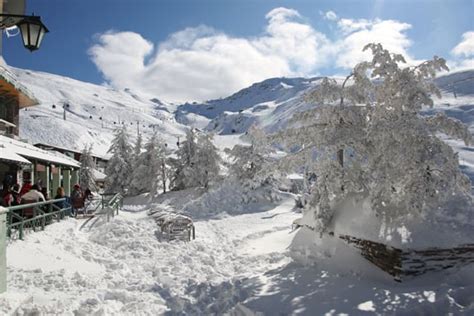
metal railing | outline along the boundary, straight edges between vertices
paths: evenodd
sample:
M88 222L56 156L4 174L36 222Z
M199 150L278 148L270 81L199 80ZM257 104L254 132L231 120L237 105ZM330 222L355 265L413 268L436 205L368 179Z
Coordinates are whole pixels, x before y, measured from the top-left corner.
M102 214L107 216L107 221L109 221L111 216L112 218L119 213L119 209L122 208L123 204L123 196L119 193L113 193L111 194L103 194L102 197L102 211L98 214ZM109 198L107 197L112 196Z
M66 214L70 214L72 206L68 205L62 208L56 204L63 203L67 200L64 198L58 199L50 200L43 202L32 203L9 207L7 209L7 236L11 239L18 239L23 240L25 233L29 231L35 231L38 229L44 230L45 226L51 223L55 220L59 221L64 218Z

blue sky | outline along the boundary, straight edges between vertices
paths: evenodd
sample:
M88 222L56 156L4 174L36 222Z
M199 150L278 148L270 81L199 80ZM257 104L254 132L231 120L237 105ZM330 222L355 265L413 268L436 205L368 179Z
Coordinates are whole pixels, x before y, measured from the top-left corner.
M130 87L172 101L199 100L227 95L253 82L274 76L292 76L329 75L347 73L354 62L364 57L359 52L364 41L385 40L389 48L407 55L412 62L438 55L450 60L452 66L472 66L472 40L470 31L474 31L474 0L439 1L435 0L298 1L245 0L241 1L207 0L27 0L28 11L42 16L44 22L51 31L45 38L41 50L31 53L22 47L20 38L4 38L3 55L8 64L18 67L45 71L99 84L105 82L118 88Z

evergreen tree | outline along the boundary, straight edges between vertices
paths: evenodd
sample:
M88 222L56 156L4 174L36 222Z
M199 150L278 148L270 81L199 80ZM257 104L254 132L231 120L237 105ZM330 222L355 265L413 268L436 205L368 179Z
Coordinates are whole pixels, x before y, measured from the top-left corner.
M138 135L133 152L132 162L131 163L132 167L132 171L130 175L130 179L129 183L130 183L129 193L132 195L137 195L142 193L139 187L136 186L135 183L134 179L136 172L140 165L140 161L139 158L141 154L142 148L142 138L141 134L138 134Z
M181 189L195 187L208 187L210 182L214 180L218 177L219 171L220 156L217 152L217 148L212 144L212 136L191 129L186 132L186 138L181 144L176 153L178 159L173 159L171 162L174 168L174 176L172 180L172 186L176 189Z
M106 188L108 192L126 193L129 187L129 183L131 172L132 151L125 125L124 126L116 130L115 136L108 151L112 156L109 161L106 170Z
M80 180L79 184L83 190L90 189L92 192L97 190L96 180L94 174L95 164L91 152L92 148L86 145L83 150L81 154L80 163Z
M141 132L139 135L138 133L137 141L136 141L133 153L133 160L135 160L140 156L142 149L142 137Z
M163 168L166 168L166 151L164 143L158 138L156 131L150 138L144 147L145 151L140 154L137 160L136 167L133 172L131 185L137 190L137 195L145 192L150 192L153 196L157 194L163 182L166 183L166 173L163 172Z

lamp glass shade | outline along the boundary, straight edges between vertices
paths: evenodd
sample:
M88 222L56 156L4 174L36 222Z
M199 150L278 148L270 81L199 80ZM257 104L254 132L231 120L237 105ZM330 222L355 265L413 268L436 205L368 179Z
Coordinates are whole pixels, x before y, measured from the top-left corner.
M45 33L48 32L47 28L44 26L39 17L35 16L27 17L17 24L20 30L24 46L31 51L37 50L40 46Z

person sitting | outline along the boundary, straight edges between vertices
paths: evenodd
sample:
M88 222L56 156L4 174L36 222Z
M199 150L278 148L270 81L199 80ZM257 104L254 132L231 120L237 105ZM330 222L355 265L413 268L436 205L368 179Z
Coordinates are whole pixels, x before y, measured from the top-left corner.
M43 195L45 199L45 200L49 200L49 195L46 187L42 187L40 191Z
M4 191L3 198L3 206L7 207L20 205L21 200L18 192L19 188L19 184L15 184L5 192Z
M27 203L24 201L28 201L29 203L33 203L38 202L45 201L45 197L44 196L39 190L38 184L37 186L36 184L32 186L30 190L21 197L22 204L23 204Z
M77 213L79 209L83 209L84 207L84 197L81 188L79 184L75 184L71 196L72 209L74 216L77 216Z
M21 197L19 192L20 188L19 184L14 184L11 191L13 197L12 206L15 206L20 204L21 202Z
M40 192L39 193L39 188L36 184L32 186L30 191L24 194L21 198L21 204L28 204L45 201L44 195ZM35 208L33 207L31 208L27 208L23 209L23 216L28 218L31 217L35 216Z
M64 209L68 208L68 209L65 214L65 215L70 216L72 216L70 205L70 198L65 195L65 192L63 187L58 187L56 197L55 195L54 199L60 199L65 198L65 200L56 202L53 204L56 206L60 209Z
M2 194L2 202L0 205L5 207L9 207L12 206L13 198L13 196L10 188L6 187L4 187Z
M19 194L21 195L19 196L22 196L31 190L32 187L31 182L32 181L26 180L21 189Z

